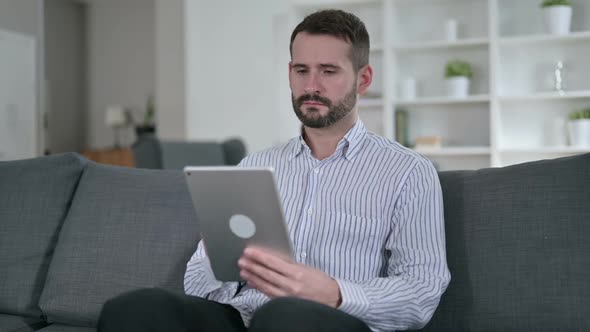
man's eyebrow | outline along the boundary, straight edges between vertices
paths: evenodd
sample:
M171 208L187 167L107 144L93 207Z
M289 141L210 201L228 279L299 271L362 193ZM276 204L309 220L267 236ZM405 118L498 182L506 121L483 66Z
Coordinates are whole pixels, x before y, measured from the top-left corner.
M327 63L325 64L320 64L320 67L324 69L340 69L341 67L335 64ZM305 69L309 68L309 66L305 64L298 63L294 63L292 66L292 68L297 68L301 69L301 68Z

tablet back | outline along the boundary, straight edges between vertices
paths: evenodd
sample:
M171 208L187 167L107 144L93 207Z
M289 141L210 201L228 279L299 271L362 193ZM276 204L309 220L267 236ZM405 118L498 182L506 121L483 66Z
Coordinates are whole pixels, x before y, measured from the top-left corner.
M292 257L292 247L288 234L272 168L255 168L224 166L222 167L185 167L184 171L198 219L201 224L202 235L205 242L212 269L217 279L221 281L236 281L240 280L237 261L242 255L245 246L250 245L265 248L285 257Z

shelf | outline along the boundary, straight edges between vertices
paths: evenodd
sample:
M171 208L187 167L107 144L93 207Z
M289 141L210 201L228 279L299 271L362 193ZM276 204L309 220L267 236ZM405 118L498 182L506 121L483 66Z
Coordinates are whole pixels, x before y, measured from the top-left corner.
M359 114L369 130L392 139L396 136L396 130L404 130L408 141L412 142L421 137L435 136L441 138L442 147L413 149L431 160L438 170L471 169L494 166L504 166L527 161L560 157L590 152L590 147L568 147L568 116L572 111L590 106L590 82L587 78L590 68L590 0L575 0L576 8L572 22L573 32L566 35L553 35L546 32L538 0L325 0L321 6L312 0L295 0L306 2L317 8L326 4L346 10L350 9L368 24L371 37L370 61L375 72L371 89L358 100ZM448 97L444 77L446 64L454 58L469 61L475 73L470 83L470 95L461 99ZM563 61L562 79L568 91L561 93L554 91L557 61ZM410 79L415 80L415 99L401 99L404 85ZM451 19L457 23L457 40L451 41L444 36L453 34Z
M395 104L397 106L419 106L442 105L470 104L477 103L485 103L490 101L489 95L473 95L466 98L461 99L457 99L446 97L434 97L422 98L414 100L407 100L409 101L401 100Z
M499 152L509 154L567 154L590 153L590 147L581 147L563 146L561 147L557 147L535 148L512 148L500 149Z
M484 38L475 38L471 39L459 39L453 42L443 41L435 41L412 43L398 46L394 47L394 51L404 52L445 49L449 49L469 47L475 47L486 46L489 44L488 39Z
M422 149L413 149L418 153L429 156L469 156L488 155L491 153L491 149L488 147L440 147L442 148Z
M581 41L586 40L590 41L590 31L585 31L583 32L573 32L567 35L547 35L549 34L537 35L520 36L512 37L504 37L499 39L499 44L503 46L521 46L529 44L549 43Z
M563 93L555 92L543 92L530 94L526 95L508 96L500 96L499 99L502 102L526 102L530 101L551 100L567 100L583 98L590 98L590 90L583 90L579 91L567 91Z
M343 7L352 6L363 6L367 5L369 6L373 5L378 5L382 2L379 0L331 0L317 3L319 2L316 0L294 0L290 2L295 6L300 9L308 9L315 10L326 7L326 5L333 5L339 8ZM350 8L341 8L349 11L350 11Z

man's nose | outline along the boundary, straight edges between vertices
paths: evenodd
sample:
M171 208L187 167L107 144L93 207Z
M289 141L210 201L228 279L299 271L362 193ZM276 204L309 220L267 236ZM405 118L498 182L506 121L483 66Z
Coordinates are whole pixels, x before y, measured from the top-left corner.
M320 83L318 79L318 75L314 73L311 73L308 77L308 79L305 84L304 89L305 93L310 94L319 94L320 92Z

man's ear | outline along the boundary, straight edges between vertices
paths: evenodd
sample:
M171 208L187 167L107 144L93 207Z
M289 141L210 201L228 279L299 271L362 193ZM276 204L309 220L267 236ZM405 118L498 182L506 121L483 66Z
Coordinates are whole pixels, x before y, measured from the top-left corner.
M357 75L357 93L361 95L365 93L371 85L373 76L373 71L372 67L368 64L366 65L360 69Z
M291 60L288 64L288 72L289 84L291 87L291 74L292 66L292 62Z

